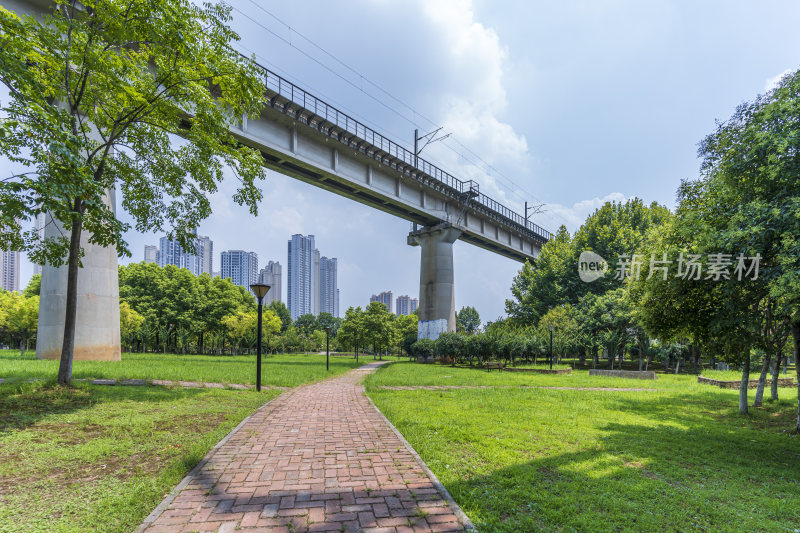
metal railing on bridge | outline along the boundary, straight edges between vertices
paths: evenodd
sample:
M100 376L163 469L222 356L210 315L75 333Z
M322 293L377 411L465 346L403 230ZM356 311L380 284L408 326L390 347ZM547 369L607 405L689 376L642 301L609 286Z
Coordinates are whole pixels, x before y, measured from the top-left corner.
M413 154L414 153L325 102L265 67L258 65L264 71L266 90L291 102L316 117L332 125L396 159L408 167L412 167L425 174L458 194L478 190L478 184L472 180L463 181L433 164ZM542 244L551 239L551 233L500 203L484 194L479 192L472 201L484 207L481 211L499 221L518 228Z

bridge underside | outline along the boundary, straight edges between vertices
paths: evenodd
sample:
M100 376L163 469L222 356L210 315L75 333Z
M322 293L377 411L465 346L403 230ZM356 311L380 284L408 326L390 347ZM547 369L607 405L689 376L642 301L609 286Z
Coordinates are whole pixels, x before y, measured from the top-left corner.
M430 227L445 221L462 227L461 240L520 262L534 259L547 238L524 231L515 231L513 224L466 197L462 192L430 178L426 182L390 164L380 153L365 149L362 141L320 130L268 106L257 120L246 120L234 133L242 143L260 151L266 167L294 178L426 227Z

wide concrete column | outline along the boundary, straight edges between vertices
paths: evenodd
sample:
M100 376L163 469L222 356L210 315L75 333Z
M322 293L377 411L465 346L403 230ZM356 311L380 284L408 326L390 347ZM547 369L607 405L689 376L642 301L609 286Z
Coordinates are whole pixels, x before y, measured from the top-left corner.
M427 338L436 340L442 332L454 332L456 328L454 289L453 244L461 234L461 230L448 223L441 223L435 226L412 232L408 235L408 244L421 247L418 338Z
M74 360L98 360L117 361L121 360L118 267L116 246L105 247L89 243L89 234L84 230L81 240L83 251L82 266L79 270L74 353ZM36 354L39 359L60 359L62 347L66 307L67 265L56 267L44 265L42 272ZM44 238L52 238L64 234L64 229L48 215ZM107 197L110 207L114 207L114 195L113 190Z

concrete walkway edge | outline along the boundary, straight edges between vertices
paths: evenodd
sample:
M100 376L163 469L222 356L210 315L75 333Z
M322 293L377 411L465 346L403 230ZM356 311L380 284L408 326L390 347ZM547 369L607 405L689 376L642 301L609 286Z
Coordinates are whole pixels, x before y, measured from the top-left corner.
M461 522L465 529L470 532L477 533L477 530L471 521L452 497L449 492L434 473L430 469L424 461L396 427L391 423L369 397L365 392L365 396L372 406L404 445L422 469L428 476L433 484L436 488L448 502L451 509Z

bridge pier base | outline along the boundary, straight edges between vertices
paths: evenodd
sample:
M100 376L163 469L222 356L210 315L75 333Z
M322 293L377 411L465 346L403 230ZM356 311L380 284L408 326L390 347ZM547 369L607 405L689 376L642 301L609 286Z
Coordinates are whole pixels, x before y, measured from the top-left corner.
M432 227L422 228L409 234L407 241L409 245L421 247L418 338L437 339L441 333L455 331L456 327L454 290L453 245L461 234L461 230L449 223L442 223Z
M89 243L89 233L84 231L81 240L84 253L78 275L78 287L75 336L73 360L93 360L116 361L121 360L118 267L116 247L105 247ZM67 265L59 267L44 265L42 271L38 328L37 332L36 355L37 359L59 359L61 355L66 309ZM57 223L48 214L45 229L45 238L52 238L62 234ZM108 199L113 203L113 191Z

